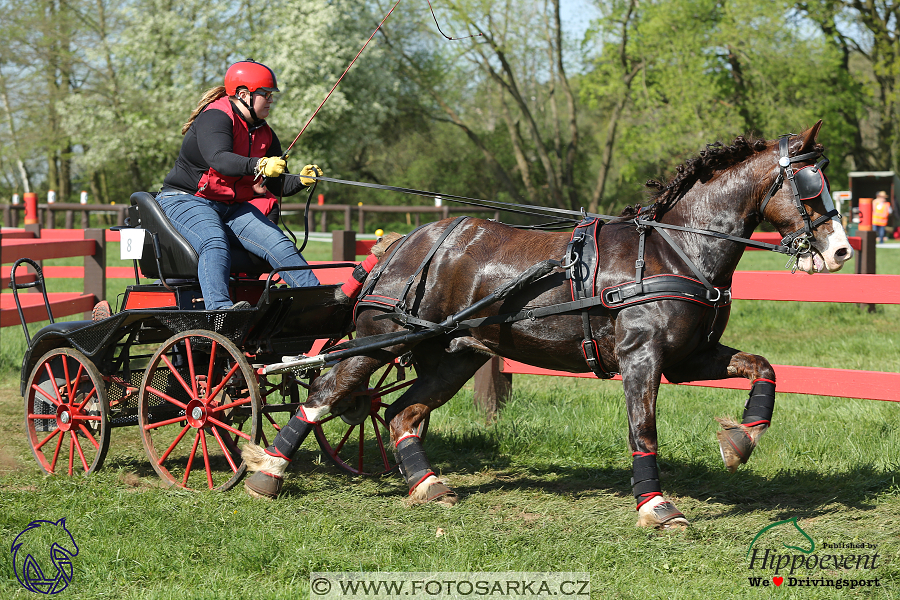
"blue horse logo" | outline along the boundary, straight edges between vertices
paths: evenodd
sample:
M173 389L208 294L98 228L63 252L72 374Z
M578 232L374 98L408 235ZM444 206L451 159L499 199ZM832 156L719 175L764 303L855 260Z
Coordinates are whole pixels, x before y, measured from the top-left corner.
M34 520L15 538L11 549L16 576L21 585L30 591L43 594L56 594L67 588L72 579L73 573L72 557L76 556L79 551L73 537L66 527L65 518L55 521ZM48 550L52 566L45 571L41 566L41 562L47 567L46 561L38 561Z

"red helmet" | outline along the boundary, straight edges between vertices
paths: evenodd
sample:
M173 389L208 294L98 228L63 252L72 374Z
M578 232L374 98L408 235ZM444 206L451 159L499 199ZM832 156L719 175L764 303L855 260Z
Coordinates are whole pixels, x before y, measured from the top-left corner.
M230 96L235 95L239 87L244 87L252 93L258 90L273 92L279 91L274 73L269 67L249 59L234 64L228 68L224 78L226 93Z

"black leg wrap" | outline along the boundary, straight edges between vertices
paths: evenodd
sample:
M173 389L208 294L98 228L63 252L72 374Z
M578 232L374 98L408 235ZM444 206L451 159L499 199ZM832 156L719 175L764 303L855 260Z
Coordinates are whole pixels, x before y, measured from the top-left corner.
M429 475L434 474L423 448L419 437L415 436L411 436L402 440L397 446L396 451L400 472L404 477L408 485L410 492L423 480Z
M312 424L302 420L300 416L295 416L282 428L271 445L265 449L268 453L282 457L291 460L298 449L313 428Z
M753 382L743 415L742 424L751 426L763 423L769 424L772 418L775 401L775 383L769 380L763 379L758 379Z
M633 476L631 480L634 495L638 504L657 494L661 494L661 487L659 482L656 455L649 455L643 456L639 455L633 457Z

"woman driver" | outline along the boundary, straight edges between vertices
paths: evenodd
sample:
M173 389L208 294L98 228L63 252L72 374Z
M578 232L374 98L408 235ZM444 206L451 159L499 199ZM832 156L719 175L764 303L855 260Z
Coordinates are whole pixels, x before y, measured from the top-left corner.
M306 165L298 176L287 173L280 142L265 120L270 111L274 92L279 91L274 72L263 64L247 60L233 64L225 74L224 85L207 90L182 130L184 139L175 165L166 177L157 201L174 226L189 242L199 254L199 280L206 310L250 307L246 302L232 303L229 295L230 239L235 239L249 252L264 259L274 268L308 265L292 242L250 201L255 199L271 206L276 195L291 196L315 181L302 176L319 176L323 173L314 165ZM279 275L292 287L315 286L320 283L310 270L282 271Z

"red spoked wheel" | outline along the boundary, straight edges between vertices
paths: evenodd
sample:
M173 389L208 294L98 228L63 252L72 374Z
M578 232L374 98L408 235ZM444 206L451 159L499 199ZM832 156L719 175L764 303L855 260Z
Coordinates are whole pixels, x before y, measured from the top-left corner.
M388 427L383 417L383 412L400 393L416 381L412 367L396 360L373 375L376 385L359 390L333 408L331 413L313 428L321 449L327 458L341 470L351 475L383 475L396 470ZM427 416L420 427L420 436L424 438L428 424Z
M211 331L193 330L172 336L157 350L144 373L138 400L138 421L145 450L154 468L166 484L188 489L228 490L241 480L246 471L238 443L259 442L260 418L260 395L255 373L240 350L227 338Z
M98 369L83 353L71 348L58 348L48 352L39 359L29 376L25 393L25 426L30 447L41 469L50 474L64 473L69 475L93 473L102 466L109 447L109 423L106 384Z

